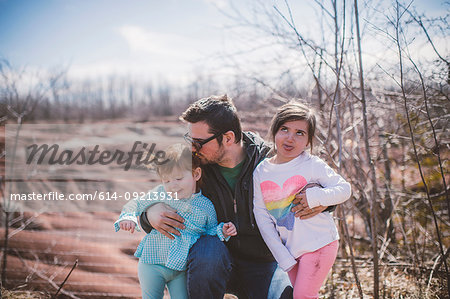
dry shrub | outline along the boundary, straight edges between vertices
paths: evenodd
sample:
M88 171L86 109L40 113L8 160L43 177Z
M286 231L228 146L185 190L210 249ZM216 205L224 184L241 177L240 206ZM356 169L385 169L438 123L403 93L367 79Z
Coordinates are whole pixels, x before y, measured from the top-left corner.
M3 288L1 290L1 298L8 299L47 299L52 297L48 294L42 292L34 291L21 291L7 290Z

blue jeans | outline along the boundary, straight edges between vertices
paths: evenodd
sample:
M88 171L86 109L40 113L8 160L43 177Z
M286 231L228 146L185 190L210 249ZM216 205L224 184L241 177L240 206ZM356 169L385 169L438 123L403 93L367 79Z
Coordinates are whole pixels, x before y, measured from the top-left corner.
M163 299L164 290L166 283L168 288L171 298L182 299L187 299L186 274L184 271L177 271L166 267L162 265L144 263L139 260L138 267L138 273L143 299Z
M194 299L223 299L224 293L231 293L236 295L241 299L261 299L265 298L274 299L285 299L292 298L292 289L287 274L280 270L277 266L276 262L253 262L232 257L225 245L215 236L202 236L191 248L188 256L187 271L187 281L189 298Z

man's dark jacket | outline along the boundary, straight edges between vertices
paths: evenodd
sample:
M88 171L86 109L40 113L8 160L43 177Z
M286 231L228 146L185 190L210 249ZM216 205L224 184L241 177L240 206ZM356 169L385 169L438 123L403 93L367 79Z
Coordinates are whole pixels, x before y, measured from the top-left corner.
M241 172L237 180L234 192L232 191L227 182L220 172L217 164L204 165L203 170L203 174L202 190L203 194L211 200L216 210L218 222L233 222L237 228L238 234L230 239L226 244L233 257L249 260L258 261L274 261L273 257L262 238L253 215L253 172L255 168L266 156L270 149L260 137L250 132L243 133L243 142L246 155Z

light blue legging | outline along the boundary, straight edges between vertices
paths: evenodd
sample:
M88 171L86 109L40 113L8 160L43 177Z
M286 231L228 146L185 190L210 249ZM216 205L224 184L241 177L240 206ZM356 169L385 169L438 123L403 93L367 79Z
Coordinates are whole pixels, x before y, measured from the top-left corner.
M178 271L170 269L162 265L148 264L139 261L138 266L138 275L142 292L142 299L162 299L164 294L164 286L167 284L171 298L178 299L188 299L187 290L186 275L185 271Z

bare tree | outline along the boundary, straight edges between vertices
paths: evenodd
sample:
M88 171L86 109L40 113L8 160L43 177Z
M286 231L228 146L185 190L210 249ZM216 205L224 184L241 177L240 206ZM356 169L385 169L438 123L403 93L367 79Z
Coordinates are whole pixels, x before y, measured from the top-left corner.
M14 120L17 125L13 144L11 157L15 157L19 136L24 120L32 114L36 108L48 94L49 90L53 88L58 80L64 77L64 72L58 72L53 74L46 80L41 78L45 83L37 83L30 86L24 86L22 80L27 74L26 68L18 72L15 71L8 61L4 60L0 62L0 77L1 81L0 98L0 109L5 114L2 118L2 122L9 120ZM4 235L3 254L1 272L1 282L4 286L6 282L6 273L8 250L8 241L11 236L26 227L31 221L27 221L21 226L11 233L10 228L11 224L16 221L14 215L11 211L12 208L3 188L4 184L3 174L0 178L0 192L2 195L2 200L1 205L5 230ZM10 167L9 172L13 173L15 160L9 162ZM11 194L11 184L9 190L8 194Z

